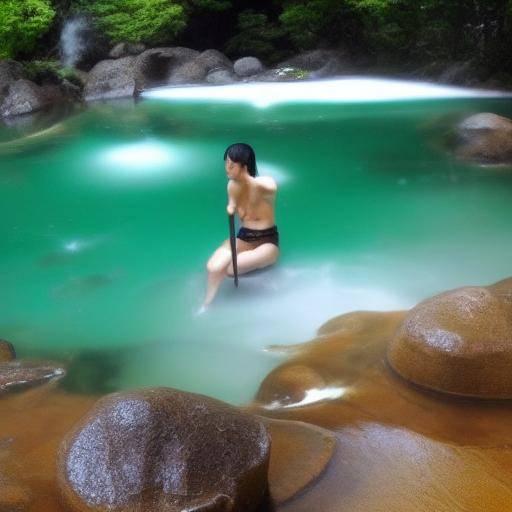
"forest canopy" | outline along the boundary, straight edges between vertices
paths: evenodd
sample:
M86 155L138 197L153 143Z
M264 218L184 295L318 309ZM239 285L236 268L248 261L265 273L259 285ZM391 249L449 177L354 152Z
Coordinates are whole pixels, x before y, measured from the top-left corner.
M0 58L46 58L56 47L62 24L67 18L85 12L112 44L123 41L156 46L184 45L201 50L212 47L225 51L230 56L254 55L271 63L299 51L322 47L342 48L358 55L364 55L384 65L431 62L437 60L455 61L472 60L498 70L512 72L512 0L270 0L258 1L226 0L0 0Z

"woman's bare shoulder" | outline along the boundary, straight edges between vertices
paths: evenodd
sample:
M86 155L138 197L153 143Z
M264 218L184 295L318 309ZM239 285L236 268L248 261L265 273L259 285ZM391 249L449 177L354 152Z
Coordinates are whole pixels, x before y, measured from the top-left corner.
M275 192L277 189L277 184L273 177L267 176L259 176L255 178L257 181L258 185L270 192Z

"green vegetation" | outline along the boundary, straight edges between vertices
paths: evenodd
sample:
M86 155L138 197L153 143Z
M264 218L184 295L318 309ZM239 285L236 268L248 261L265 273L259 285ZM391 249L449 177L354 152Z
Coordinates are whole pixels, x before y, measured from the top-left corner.
M55 12L51 4L50 0L0 0L0 58L13 58L21 54L27 54L33 51L38 41L49 29L55 15Z
M112 45L120 41L145 43L150 46L183 45L201 49L212 47L225 51L230 56L254 55L272 63L299 51L322 47L341 47L371 62L398 68L417 67L425 64L470 61L477 67L481 65L491 73L512 73L512 0L192 0L0 0L0 57L48 59L57 57L55 49L61 24L69 15L85 12L92 16Z
M24 67L27 78L37 83L40 83L48 79L54 79L61 80L65 79L74 84L80 87L84 87L82 81L73 68L65 67L62 66L58 60L33 60L24 64Z
M186 27L186 18L184 6L168 0L97 0L92 2L85 2L81 4L84 9L94 15L98 21L99 27L103 28L112 43L123 42L123 41L135 43L140 42L150 45L156 45L167 40L172 40Z

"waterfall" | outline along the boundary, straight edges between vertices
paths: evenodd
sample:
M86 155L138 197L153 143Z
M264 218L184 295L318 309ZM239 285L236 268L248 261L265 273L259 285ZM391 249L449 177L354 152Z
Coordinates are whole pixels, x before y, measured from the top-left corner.
M89 28L87 18L84 16L76 16L65 21L60 40L61 60L63 65L67 67L74 67L84 54L87 49L87 42L86 35Z

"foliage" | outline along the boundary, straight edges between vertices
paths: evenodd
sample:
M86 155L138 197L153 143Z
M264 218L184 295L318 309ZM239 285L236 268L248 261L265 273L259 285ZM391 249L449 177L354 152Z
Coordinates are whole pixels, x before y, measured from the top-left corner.
M55 15L55 12L49 0L0 0L0 58L14 58L21 54L27 54L33 51L38 41L48 30Z
M277 47L276 43L283 35L282 29L275 24L270 22L267 15L263 13L259 13L252 10L247 10L240 13L238 17L238 34L232 37L226 46L226 52L231 55L238 56L254 56L266 60L276 60Z
M141 42L151 46L172 41L185 28L187 20L184 7L178 3L170 0L97 0L92 2L81 2L81 6L96 17L99 25L111 39L112 43L123 42Z
M286 32L295 48L302 50L310 49L320 45L332 45L348 39L352 31L351 26L354 22L350 7L347 3L339 0L307 0L300 2L289 2L285 3L283 11L279 18L283 28Z
M55 80L60 81L65 79L74 84L80 87L84 87L82 81L75 69L61 66L60 62L56 60L32 60L32 61L24 63L24 68L28 79L33 81L39 83L49 78Z

